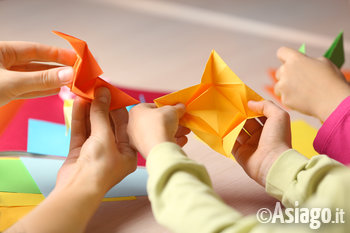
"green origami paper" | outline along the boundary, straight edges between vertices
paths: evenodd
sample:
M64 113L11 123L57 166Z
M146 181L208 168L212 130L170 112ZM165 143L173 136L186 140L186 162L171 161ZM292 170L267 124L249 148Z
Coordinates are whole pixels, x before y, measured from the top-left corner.
M339 68L344 64L345 60L344 56L343 39L343 31L341 31L335 39L330 47L323 56L327 58L331 61Z
M304 42L299 49L298 51L304 54L306 54L306 45Z
M38 187L28 171L21 160L17 159L0 159L0 192L26 193L39 194L41 193Z

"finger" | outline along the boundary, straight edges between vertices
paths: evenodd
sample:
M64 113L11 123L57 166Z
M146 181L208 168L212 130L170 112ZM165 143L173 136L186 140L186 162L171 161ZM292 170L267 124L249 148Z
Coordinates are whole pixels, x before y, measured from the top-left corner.
M250 135L243 129L242 129L236 140L242 145L243 145L247 142L246 141L250 139Z
M20 72L14 71L10 72L12 82L14 88L13 92L19 95L30 92L48 90L58 88L71 82L73 78L74 73L72 67L66 67L62 68L58 68L41 71L29 72Z
M262 124L263 125L264 125L267 119L266 117L259 117L258 119Z
M233 156L234 155L235 156L238 150L241 146L241 145L236 139L236 141L231 152Z
M78 97L77 97L74 102L73 106L72 117L71 134L70 151L76 148L77 148L81 147L86 140L87 139L86 124L86 115L87 111L89 108L89 106L86 101Z
M284 69L284 65L281 65L277 70L275 74L276 79L279 81L281 79L281 75L282 75Z
M251 135L253 135L255 131L256 131L263 127L262 126L257 120L253 118L254 119L248 119L245 124L244 127L245 130Z
M111 99L110 92L107 87L101 87L95 90L94 100L92 102L90 111L91 133L92 136L96 136L105 140L106 138L111 137L111 134L113 134L112 128L110 124L109 111L110 103Z
M288 60L292 58L297 56L301 56L302 54L296 50L286 47L280 47L277 51L277 56L279 60L283 63L284 63Z
M6 47L8 54L3 54L10 58L4 61L5 65L12 66L18 64L22 64L27 63L32 61L53 62L71 66L75 63L77 57L74 51L67 49L60 48L52 46L45 45L38 43L32 42L14 41L9 42L2 42L1 46Z
M191 131L191 130L183 126L179 125L178 129L175 135L175 137L179 137L184 136L190 133Z
M277 82L274 86L274 93L277 97L281 97L280 86L280 82Z
M41 97L49 96L57 94L60 92L60 88L55 89L42 91L36 91L23 94L19 96L17 96L17 99L27 99Z
M38 63L28 63L26 64L20 65L16 65L9 68L9 70L14 71L30 72L31 71L40 71L49 69L58 68L62 67L63 66L53 65Z
M183 137L176 138L176 144L177 144L181 147L183 147L188 142L188 138L185 136L181 136Z
M265 101L248 101L248 107L253 111L259 114L262 114L268 118L278 115L282 113L285 113L285 111L271 101L263 100Z
M115 134L117 142L118 143L129 143L129 140L127 132L128 117L128 113L126 109L124 108L120 108L122 109L117 109L110 112L111 117L113 121L115 128Z
M177 104L173 106L175 109L177 113L179 119L185 114L186 110L186 108L184 104L180 103Z

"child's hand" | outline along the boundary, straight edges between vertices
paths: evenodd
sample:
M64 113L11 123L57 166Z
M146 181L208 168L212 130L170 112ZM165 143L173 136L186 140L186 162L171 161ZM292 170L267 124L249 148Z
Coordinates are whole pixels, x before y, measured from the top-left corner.
M244 169L248 175L259 183L264 186L267 174L271 166L278 157L285 151L291 148L291 140L290 119L288 113L281 109L276 105L270 101L263 101L257 102L253 101L249 101L248 106L251 110L264 115L268 118L260 118L264 125L263 127L256 119L251 119L247 121L244 127L249 133L248 135L243 129L238 137L233 149L232 153L235 157L237 161Z
M73 69L70 67L64 67L57 68L58 66L40 63L32 63L36 61L43 62L55 62L65 65L72 66L76 60L76 56L73 51L30 42L0 42L0 106L4 105L12 100L22 98L31 98L52 95L58 93L60 87L71 82L73 77Z
M59 172L57 183L58 188L64 187L69 184L79 180L83 183L104 194L113 186L118 183L125 177L136 169L137 165L137 160L136 153L129 145L129 140L126 131L128 119L128 114L125 108L115 110L109 113L110 99L110 94L107 88L102 87L95 91L95 98L91 105L82 99L78 99L74 102L72 122L70 152L65 162Z
M291 108L299 111L303 113L317 117L322 121L325 121L329 115L333 112L340 102L350 95L350 88L344 77L338 68L326 58L320 58L316 59L308 57L293 49L283 47L278 50L277 55L283 64L281 66L276 73L276 78L279 80L275 87L275 93L281 96L282 103Z
M128 131L132 145L145 157L147 157L149 153L154 146L163 142L174 142L183 147L187 143L187 139L186 135L191 132L189 129L179 125L179 119L185 114L185 106L182 104L178 104L174 106L165 106L160 108L156 108L155 104L139 104L131 109L128 127Z

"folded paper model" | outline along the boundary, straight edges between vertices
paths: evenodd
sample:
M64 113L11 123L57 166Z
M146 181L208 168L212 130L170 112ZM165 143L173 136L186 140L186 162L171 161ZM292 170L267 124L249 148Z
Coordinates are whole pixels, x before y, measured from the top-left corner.
M111 93L111 101L110 110L116 109L139 103L139 101L128 95L114 86L105 81L99 77L103 72L89 50L86 42L75 37L56 31L52 31L57 35L68 41L74 49L77 55L77 59L73 67L75 72L73 81L71 85L69 86L72 92L77 95L88 100L94 99L94 90L99 87L103 86L108 88Z
M248 119L262 116L248 109L247 104L248 100L252 100L259 101L263 99L256 93L242 82L238 77L224 62L214 50L212 52L208 61L200 84L172 93L154 100L157 106L172 105L178 103L183 103L186 107L186 114L181 118L180 123L186 127L190 128L199 138L213 149L229 158L234 159L231 152L237 137L242 129L247 119Z

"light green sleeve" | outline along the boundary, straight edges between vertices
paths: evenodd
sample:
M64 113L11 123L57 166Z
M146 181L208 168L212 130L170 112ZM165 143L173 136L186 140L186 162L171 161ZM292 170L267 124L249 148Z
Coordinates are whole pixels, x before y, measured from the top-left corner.
M149 173L148 192L155 218L158 222L174 232L181 233L191 233L198 232L202 233L255 232L259 233L270 232L295 232L297 226L299 232L315 232L306 225L299 226L282 224L262 224L257 221L256 216L243 216L238 212L224 203L214 192L208 175L205 168L187 157L180 147L173 143L162 143L153 148L147 159L147 169ZM350 209L345 200L346 195L350 197L350 171L346 168L325 156L318 156L310 161L293 150L289 150L282 154L278 160L272 166L267 177L267 192L280 199L286 204L290 204L297 200L307 206L309 201L313 204L325 203L329 207L341 206L346 211ZM327 232L340 232L341 225L332 224L333 229L328 229ZM327 188L330 184L331 188Z

